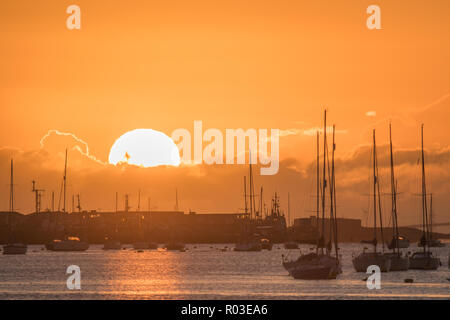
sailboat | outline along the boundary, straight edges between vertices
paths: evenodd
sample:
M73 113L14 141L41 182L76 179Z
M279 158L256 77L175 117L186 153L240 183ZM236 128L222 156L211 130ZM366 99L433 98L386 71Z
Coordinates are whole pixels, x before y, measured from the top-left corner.
M391 261L390 271L404 271L409 269L409 256L403 256L403 254L400 250L399 245L402 237L399 236L398 222L397 209L397 193L395 181L394 166L393 152L392 139L392 134L391 123L389 126L390 148L390 160L391 182L391 199L392 203L391 210L393 226L393 238L390 243L394 245L389 249L394 250L390 253L385 253L385 256L389 257Z
M430 194L430 226L429 239L428 237L427 243L428 247L445 247L445 243L443 243L438 239L434 239L432 229L433 231L433 196L434 195ZM420 241L418 244L419 248L423 246L423 241Z
M15 243L11 241L12 235L12 223L11 219L14 212L14 184L13 165L13 161L11 158L11 162L10 185L10 209L8 213L8 243L3 246L3 254L7 255L11 255L26 254L27 250L27 245L22 243Z
M251 152L249 152L249 174L250 208L250 212L248 212L247 207L247 193L246 195L247 188L246 179L244 175L244 201L245 205L244 214L244 231L241 240L236 243L235 246L234 251L243 252L258 251L262 251L262 246L261 239L255 235L251 233L250 223L253 217L255 208L253 178L252 169Z
M421 132L421 155L422 189L422 236L421 240L423 251L416 252L411 256L410 261L410 269L431 270L435 270L439 267L440 263L439 258L435 257L429 249L429 242L430 236L429 234L427 197L426 188L425 165L424 153L423 136L423 125L422 123Z
M363 252L353 258L352 262L354 267L357 272L367 272L367 268L372 265L376 265L380 267L381 272L389 272L391 267L391 260L389 256L377 251L377 207L379 212L381 236L383 237L383 231L381 207L380 188L378 176L377 158L376 145L375 130L373 130L373 203L373 209L374 223L373 227L374 231L374 238L372 242L374 248L373 252L367 252L365 247ZM384 242L382 238L383 247L384 249Z
M288 260L283 257L283 266L293 278L305 280L321 280L336 279L338 275L342 272L338 251L337 225L336 214L336 194L335 181L334 162L335 140L335 128L333 125L333 143L331 175L329 170L330 187L329 185L331 207L330 205L330 236L327 248L327 252L324 252L325 218L325 205L326 179L327 154L326 125L326 112L325 110L324 133L324 151L322 193L322 232L319 238L319 232L317 232L316 252L306 254L302 254L295 260ZM317 164L317 199L319 199L319 172L319 162ZM335 256L331 256L332 245L332 241L334 242L335 252ZM317 160L319 161L319 137L318 135L317 154ZM317 215L319 215L319 201L317 201ZM317 219L317 229L319 229L319 219Z
M47 250L52 251L70 252L75 251L86 251L89 247L89 243L82 241L77 237L73 236L67 236L65 235L63 240L56 239L46 244L45 246ZM66 195L67 173L67 150L66 148L65 157L65 163L63 181L63 214L67 213L66 212Z

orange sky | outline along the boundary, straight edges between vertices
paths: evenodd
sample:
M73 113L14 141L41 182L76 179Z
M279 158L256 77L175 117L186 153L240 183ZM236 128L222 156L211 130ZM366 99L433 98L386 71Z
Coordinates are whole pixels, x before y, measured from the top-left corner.
M192 129L194 120L202 120L205 128L260 128L299 129L298 134L280 138L280 156L282 160L296 159L299 170L304 172L314 157L314 138L300 132L321 125L323 106L327 107L331 121L347 133L338 134L338 156L347 159L369 142L372 127L378 128L380 144L387 142L387 122L392 119L397 149L418 148L420 122L426 122L426 146L433 152L444 152L450 145L448 122L450 103L450 2L446 0L422 1L260 1L32 1L15 0L0 2L0 103L2 110L0 133L0 147L18 149L27 152L38 150L41 137L51 128L72 133L88 143L91 154L103 161L107 160L110 147L121 134L136 128L152 128L169 134L176 128ZM82 14L82 30L66 29L66 7L74 3L80 6ZM381 8L382 30L368 30L366 26L366 7L377 3ZM227 195L234 203L216 201L196 210L231 211L239 206L239 193ZM7 183L7 151L2 162L2 185ZM273 189L282 188L286 172L281 172ZM442 199L449 191L447 185L429 179L440 187ZM349 215L361 216L361 209L351 208ZM32 198L24 181L23 198ZM2 191L0 206L5 207L7 196ZM442 167L449 164L439 158L435 165ZM193 193L190 205L200 207ZM297 211L306 214L299 199ZM376 117L365 116L367 111L376 111ZM92 200L91 207L106 207ZM198 190L208 190L210 185L198 186ZM31 210L31 200L22 208ZM442 211L449 206L442 200ZM219 178L222 169L215 168ZM289 188L296 189L295 180ZM365 179L369 169L363 171Z

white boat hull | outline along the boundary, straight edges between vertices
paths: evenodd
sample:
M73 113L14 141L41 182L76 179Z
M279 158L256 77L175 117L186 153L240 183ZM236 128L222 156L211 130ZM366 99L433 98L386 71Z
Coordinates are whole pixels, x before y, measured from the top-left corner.
M394 253L386 253L388 254L384 254L389 257L391 261L390 271L405 271L409 269L410 265L410 260L408 256L401 256L403 255L398 256L398 254Z
M257 251L261 251L262 249L262 247L260 243L254 242L245 242L243 243L237 243L235 246L234 251L243 252Z
M423 270L436 270L440 266L440 262L439 258L431 256L431 255L426 256L422 255L416 257L413 255L410 259L410 269Z
M312 253L314 254L310 254L301 256L298 260L294 261L284 261L283 265L290 275L296 279L307 280L323 280L336 279L339 273L343 273L339 262L334 257L326 255L319 255Z

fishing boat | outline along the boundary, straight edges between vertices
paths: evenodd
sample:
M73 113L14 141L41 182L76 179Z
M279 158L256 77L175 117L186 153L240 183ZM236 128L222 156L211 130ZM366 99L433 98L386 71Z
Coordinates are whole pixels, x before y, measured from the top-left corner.
M421 195L422 205L422 234L421 241L423 250L416 252L411 256L410 261L410 269L429 270L436 270L440 264L440 260L430 251L429 246L430 235L429 231L428 216L427 193L426 188L426 178L424 150L423 135L423 123L421 129L421 159L422 191Z
M393 252L385 253L385 256L391 260L391 264L390 271L405 271L409 269L410 262L409 261L409 256L403 254L400 250L400 244L404 238L399 235L398 221L397 202L397 189L395 177L394 162L393 154L392 133L391 123L389 126L390 150L390 172L391 180L391 214L393 234L393 238L391 241L391 246L387 246Z
M381 206L380 187L378 176L378 174L375 129L373 131L373 151L372 149L373 161L373 211L374 223L373 227L374 231L374 237L372 241L373 248L373 252L367 252L364 247L363 252L353 257L352 261L354 268L357 272L367 272L368 267L374 265L379 266L381 272L389 272L391 267L391 259L389 255L386 255L382 252L377 252L377 208L379 214L381 235L382 239L382 246L384 250L383 230Z
M8 228L8 243L3 246L3 255L19 255L26 254L27 250L27 245L22 243L16 243L12 241L13 235L13 230L12 216L14 212L14 180L13 165L13 161L11 158L10 177L10 205L7 222Z
M338 275L342 272L338 251L337 223L336 214L336 194L334 164L335 138L335 128L333 125L333 143L332 154L331 177L330 174L330 166L328 162L328 170L330 182L328 189L330 194L330 229L329 240L326 252L324 244L325 232L325 220L326 184L327 155L328 153L326 135L326 112L325 110L324 125L324 147L323 170L322 193L320 193L320 182L319 133L317 133L317 181L316 185L317 199L316 207L317 221L319 221L319 198L321 195L322 205L322 231L319 238L319 224L317 224L317 231L316 252L306 254L302 254L295 260L289 260L283 256L282 265L294 279L307 280L323 280L336 279ZM335 256L332 255L332 249L334 241Z

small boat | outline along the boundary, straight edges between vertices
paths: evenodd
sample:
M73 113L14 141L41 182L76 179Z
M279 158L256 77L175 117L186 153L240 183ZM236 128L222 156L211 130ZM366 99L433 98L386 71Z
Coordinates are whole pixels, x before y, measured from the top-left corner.
M68 252L78 252L85 251L89 248L89 244L86 242L82 241L77 237L67 237L67 239L61 240L56 239L51 242L46 244L45 246L47 250L51 251Z
M392 242L387 243L387 247L391 250L398 248L398 249L407 248L411 245L410 244L409 240L404 237L398 235L397 240L394 236L391 241Z
M439 258L435 257L432 252L428 251L424 251L426 252L416 252L411 256L410 261L410 269L429 270L436 270L440 266L440 262Z
M154 250L159 248L159 244L158 243L150 242L148 243L149 249Z
M185 245L184 243L176 242L171 242L165 245L166 250L175 251L180 251L185 249Z
M284 245L285 249L298 249L298 243L292 241L290 242L286 242Z
M11 244L7 244L3 246L3 254L6 255L13 255L26 254L27 250L27 245L20 243L15 243Z
M270 250L268 251L272 250L273 244L270 240L266 239L262 239L260 240L261 244L261 248L264 250Z

